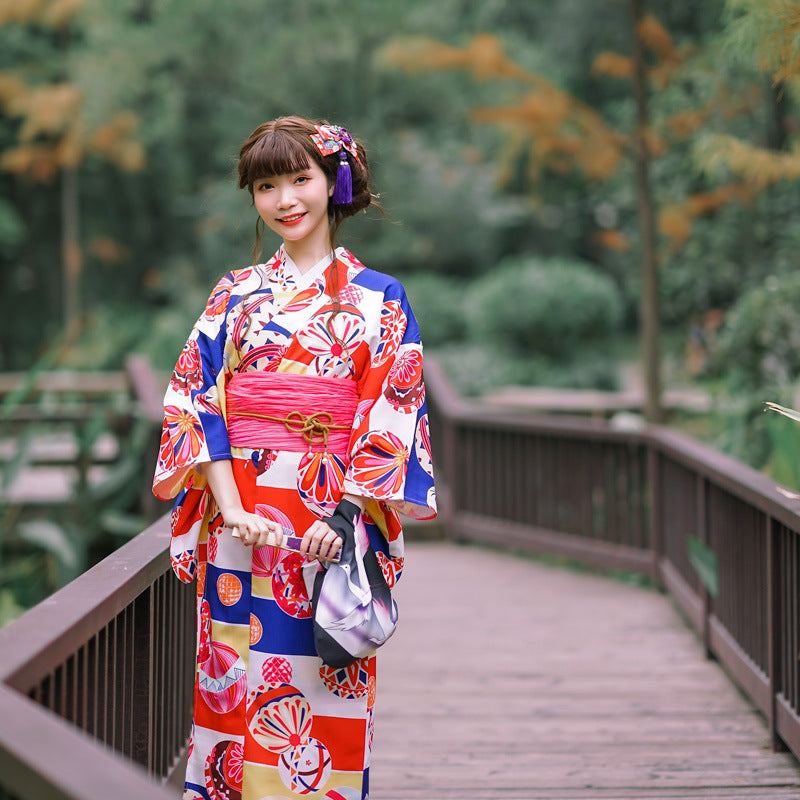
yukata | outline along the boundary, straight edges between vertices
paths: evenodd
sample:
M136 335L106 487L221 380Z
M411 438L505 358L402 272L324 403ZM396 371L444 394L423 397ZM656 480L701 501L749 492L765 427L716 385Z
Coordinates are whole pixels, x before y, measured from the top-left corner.
M391 588L403 568L403 538L398 512L420 519L431 518L436 511L419 330L402 287L395 279L366 268L343 247L305 273L299 272L282 247L268 263L228 272L215 287L179 358L165 395L165 415L153 491L161 498L178 497L172 515L171 557L173 570L182 581L197 581L198 648L193 720L184 797L211 800L273 800L302 797L353 800L368 798L376 677L375 653L339 670L325 665L315 652L311 603L302 575L303 557L283 549L246 547L226 528L202 473L203 462L230 458L244 509L280 522L285 531L301 536L314 520L331 513L345 492L367 498L362 525ZM286 449L232 445L227 424L234 393L231 379L253 372L337 379L332 385L355 389L351 425L337 454L323 447Z

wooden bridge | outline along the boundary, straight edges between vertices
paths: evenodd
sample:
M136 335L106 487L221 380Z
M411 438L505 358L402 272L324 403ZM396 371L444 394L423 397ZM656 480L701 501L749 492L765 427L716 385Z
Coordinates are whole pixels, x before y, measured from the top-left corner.
M494 799L501 800L800 798L800 546L800 504L782 495L765 477L667 430L615 431L602 422L508 415L465 404L454 398L433 367L427 374L444 538L424 541L411 528L406 571L397 589L403 624L379 658L378 712L372 775L374 800ZM0 633L0 796L19 800L175 798L187 739L194 651L193 594L169 573L167 520L161 519L110 557Z
M800 770L793 755L773 752L764 720L714 661L706 659L700 643L665 595L595 574L568 570L493 550L434 542L413 544L398 592L404 623L381 655L373 768L375 800L652 800L757 798L761 800L800 798Z

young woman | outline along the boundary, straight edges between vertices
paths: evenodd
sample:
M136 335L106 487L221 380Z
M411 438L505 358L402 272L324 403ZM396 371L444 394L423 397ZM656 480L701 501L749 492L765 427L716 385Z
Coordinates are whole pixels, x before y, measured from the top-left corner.
M258 213L256 253L264 225L279 234L284 243L270 261L227 273L215 287L180 356L165 397L165 418L153 491L161 498L178 497L173 514L172 565L181 580L198 580L198 646L194 717L184 797L235 800L306 797L352 800L367 798L376 686L374 652L341 669L325 664L315 650L311 602L303 572L323 570L337 556L345 529L372 546L389 587L395 584L403 565L403 541L398 512L424 519L436 514L419 332L400 283L368 268L333 241L340 222L372 203L365 149L344 128L286 116L259 126L240 148L239 186L249 190Z

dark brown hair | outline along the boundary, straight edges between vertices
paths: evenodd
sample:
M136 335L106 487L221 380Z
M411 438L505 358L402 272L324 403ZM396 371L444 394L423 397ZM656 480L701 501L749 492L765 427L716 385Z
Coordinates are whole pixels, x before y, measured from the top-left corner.
M340 156L339 152L323 157L310 137L316 133L315 122L299 116L285 116L262 124L252 132L240 149L238 166L239 188L247 188L252 198L254 185L258 180L268 177L286 174L307 169L312 161L318 164L325 174L330 187L335 184ZM354 139L360 163L348 153L347 157L351 169L353 198L351 204L335 205L329 199L328 208L331 240L334 244L339 227L344 220L374 203L369 184L370 171L365 150L361 143ZM259 261L263 225L257 220L254 264ZM319 124L330 124L322 120Z

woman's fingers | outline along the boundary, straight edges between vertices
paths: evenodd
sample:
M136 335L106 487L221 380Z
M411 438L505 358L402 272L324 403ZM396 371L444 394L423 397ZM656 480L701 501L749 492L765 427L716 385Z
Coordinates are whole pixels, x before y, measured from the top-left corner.
M231 521L230 526L234 535L247 546L284 546L286 538L281 524L258 515L245 512ZM317 520L308 528L303 537L300 548L300 554L305 557L332 560L341 549L342 541L340 536L323 521Z
M321 542L329 529L325 524L320 521L315 521L305 532L302 539L300 549L300 554L305 557L313 558L317 556L319 546Z
M334 558L340 550L341 548L342 541L339 535L333 530L329 529L329 534L326 535L319 550L319 558L323 560L329 560ZM326 549L323 552L323 545L327 545Z
M260 531L256 545L260 547L267 546L280 547L284 545L286 537L281 526L276 522L266 531Z
M284 543L284 536L282 526L278 523L255 514L248 513L236 520L235 524L231 526L233 534L239 538L243 544L250 546L263 546L268 545L279 546Z
M341 547L341 539L338 534L322 521L315 521L305 533L302 540L300 550L301 555L322 560L330 560L337 554Z

